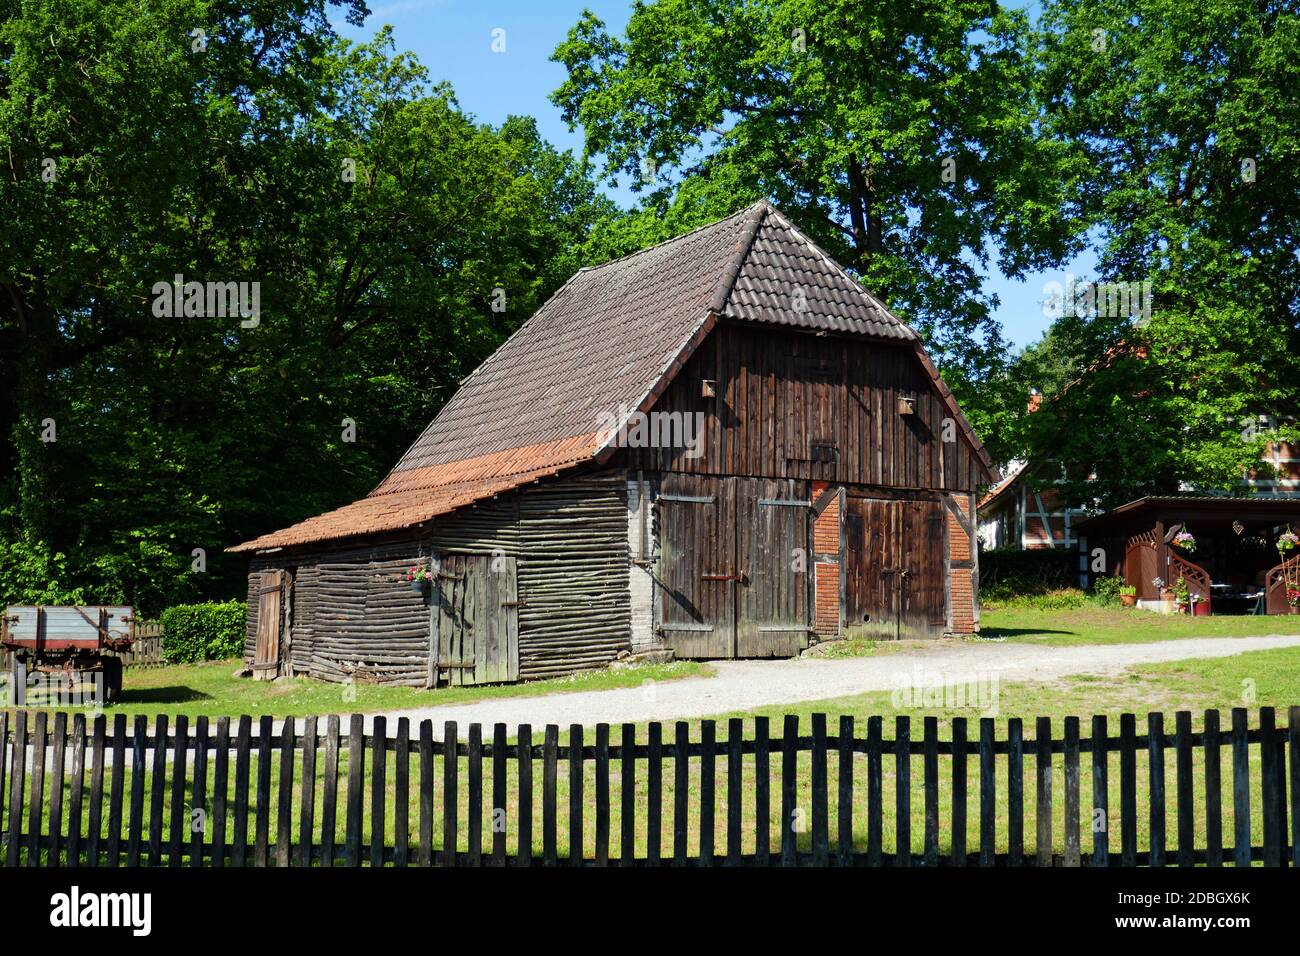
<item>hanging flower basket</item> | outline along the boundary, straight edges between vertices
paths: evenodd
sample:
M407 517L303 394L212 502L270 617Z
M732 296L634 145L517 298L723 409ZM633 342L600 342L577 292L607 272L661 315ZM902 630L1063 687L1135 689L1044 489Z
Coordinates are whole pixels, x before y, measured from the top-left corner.
M432 570L426 566L416 566L409 569L406 573L406 579L415 593L425 594L429 590L432 580Z
M1173 539L1173 543L1178 547L1188 553L1194 553L1197 546L1195 537L1189 532L1184 530L1178 532Z
M1284 556L1290 552L1294 551L1300 543L1300 536L1293 532L1288 525L1288 529L1280 535L1276 543L1276 547L1280 554Z

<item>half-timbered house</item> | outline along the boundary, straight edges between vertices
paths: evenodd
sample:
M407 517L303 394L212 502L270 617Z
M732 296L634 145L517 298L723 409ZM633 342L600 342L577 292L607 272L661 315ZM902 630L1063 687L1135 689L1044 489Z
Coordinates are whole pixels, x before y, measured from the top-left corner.
M622 656L655 652L689 658L795 656L814 641L851 633L940 635L978 630L975 491L995 478L989 459L915 334L768 202L662 244L576 274L464 383L383 481L366 498L233 548L250 554L247 655L259 676L287 673L432 686L539 678L604 666ZM404 580L410 566L432 568L433 585L422 594Z

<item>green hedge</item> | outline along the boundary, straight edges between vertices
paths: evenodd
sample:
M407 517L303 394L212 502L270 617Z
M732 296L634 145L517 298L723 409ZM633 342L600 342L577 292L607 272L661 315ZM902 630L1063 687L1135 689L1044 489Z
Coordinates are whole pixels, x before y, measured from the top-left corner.
M241 656L245 637L245 607L242 601L234 600L227 602L215 602L171 607L162 613L162 651L167 660L180 663L226 659Z
M1018 597L1044 595L1058 591L1078 588L1078 553L1074 550L1038 550L997 549L980 552L979 560L980 590L982 598L995 601Z

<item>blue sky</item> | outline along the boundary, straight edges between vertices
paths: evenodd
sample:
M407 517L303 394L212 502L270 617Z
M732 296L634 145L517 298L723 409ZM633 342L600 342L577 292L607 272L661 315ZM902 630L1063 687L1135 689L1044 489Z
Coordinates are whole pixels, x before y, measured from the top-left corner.
M433 81L449 80L462 107L482 121L497 124L511 114L535 116L541 134L556 146L582 153L582 130L571 132L548 96L565 78L564 68L548 59L585 7L590 9L613 30L621 32L629 17L630 0L369 0L373 12L361 29L348 26L337 12L333 21L341 34L353 40L368 40L383 23L391 24L397 48L413 52L429 71ZM1020 347L1038 338L1049 324L1042 311L1043 285L1048 281L1064 282L1066 271L1089 276L1096 265L1090 254L1067 269L1032 276L1019 283L995 274L986 279L985 290L1001 300L996 314L1010 340ZM492 31L498 28L505 30L505 53L492 51ZM609 191L618 202L630 206L633 195L624 188Z

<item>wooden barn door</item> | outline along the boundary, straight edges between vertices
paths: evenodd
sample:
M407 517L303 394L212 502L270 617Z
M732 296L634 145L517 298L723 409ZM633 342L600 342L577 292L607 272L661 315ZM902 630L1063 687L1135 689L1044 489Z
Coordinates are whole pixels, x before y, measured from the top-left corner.
M929 636L943 632L946 626L946 583L944 573L945 520L941 501L858 498L847 499L845 624L852 631L890 637Z
M284 601L289 579L287 571L282 570L262 571L260 582L256 639L253 666L253 675L256 680L272 680L279 676L280 648Z
M679 474L666 474L657 501L660 540L659 577L661 599L660 622L665 644L679 658L726 658L734 656L735 588L738 578L735 549L733 486L730 480Z
M435 577L431 591L431 684L459 686L518 681L519 677L517 567L516 558L497 555L447 555L433 561Z
M786 479L736 479L737 568L742 577L738 584L738 607L736 617L736 657L786 657L796 655L808 645L809 615L808 573L810 504L805 482Z

